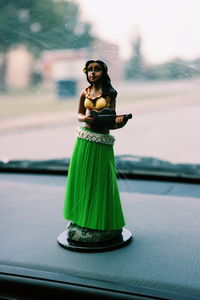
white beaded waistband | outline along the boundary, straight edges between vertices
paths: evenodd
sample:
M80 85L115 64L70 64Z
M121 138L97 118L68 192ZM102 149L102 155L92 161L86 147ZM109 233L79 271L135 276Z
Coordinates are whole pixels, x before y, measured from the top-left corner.
M110 145L114 145L115 137L109 134L103 134L90 131L85 130L79 127L77 129L77 137L93 142L97 143Z

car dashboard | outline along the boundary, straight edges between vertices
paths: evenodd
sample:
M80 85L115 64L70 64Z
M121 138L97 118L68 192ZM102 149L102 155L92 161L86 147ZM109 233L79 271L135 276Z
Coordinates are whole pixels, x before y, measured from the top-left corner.
M67 175L19 173L13 172L0 172L0 233L1 239L0 262L0 299L33 299L54 298L63 299L67 297L76 298L85 296L90 299L96 298L111 299L200 299L200 293L200 220L199 216L200 204L200 185L196 183L153 178L149 179L118 177L118 183L121 199L126 221L126 227L133 235L132 241L124 247L110 251L87 253L71 251L61 247L57 241L58 235L66 229L67 222L63 217L63 207Z

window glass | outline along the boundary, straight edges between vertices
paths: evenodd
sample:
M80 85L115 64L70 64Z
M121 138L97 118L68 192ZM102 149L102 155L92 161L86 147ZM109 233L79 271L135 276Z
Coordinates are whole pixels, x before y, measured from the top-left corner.
M116 155L127 155L153 157L176 163L200 164L200 141L199 137L200 119L200 42L199 35L200 21L199 16L200 4L198 0L185 1L181 0L166 1L126 0L122 1L108 0L96 1L92 0L56 1L51 0L35 1L8 1L2 1L0 13L0 139L0 159L5 161L11 159L46 159L71 157L76 135L76 127L82 125L77 119L80 94L89 84L83 71L86 61L90 59L101 59L106 63L113 87L117 90L116 111L118 115L132 113L133 117L123 128L111 131L116 139L114 148Z

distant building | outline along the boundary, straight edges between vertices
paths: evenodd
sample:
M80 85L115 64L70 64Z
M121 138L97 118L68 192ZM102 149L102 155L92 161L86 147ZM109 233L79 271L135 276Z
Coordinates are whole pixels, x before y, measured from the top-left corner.
M85 60L86 60L89 52L85 49L58 49L60 50L55 50L43 51L41 57L42 70L44 81L46 84L63 80L73 80L79 82L82 78L82 74L81 70L83 69Z
M123 77L122 62L119 55L119 49L117 45L101 40L97 40L90 49L63 49L59 50L43 51L41 56L42 72L44 82L46 86L50 86L56 83L64 84L64 80L66 82L72 81L76 82L78 93L85 87L85 78L83 75L82 70L86 61L90 59L100 59L104 61L108 66L110 76L113 84L122 80Z
M85 77L82 71L84 67L85 62L90 59L102 59L108 66L109 74L111 78L113 85L119 81L121 81L123 77L122 62L119 55L119 49L117 45L106 41L96 40L90 49L86 48L80 49L60 49L56 50L42 51L40 59L34 62L32 55L25 46L21 45L9 51L7 55L7 60L6 81L8 88L24 89L31 85L31 76L37 71L41 76L43 85L54 89L56 84L66 84L66 82L76 85L77 92L80 92L85 86Z
M29 86L31 73L32 63L32 56L25 46L21 45L11 50L7 53L7 60L6 79L6 83L9 89L10 88L19 89L23 89Z

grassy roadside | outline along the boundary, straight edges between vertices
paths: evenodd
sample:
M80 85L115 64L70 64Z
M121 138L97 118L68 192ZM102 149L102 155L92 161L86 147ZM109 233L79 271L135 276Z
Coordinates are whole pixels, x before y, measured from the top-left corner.
M77 110L79 96L72 99L58 99L54 92L45 90L39 88L37 89L18 92L14 92L6 94L0 94L0 119L4 120L40 114L47 113L69 112L73 110ZM118 102L119 104L123 103L128 105L132 103L143 104L151 102L154 100L159 101L173 101L173 99L182 99L186 97L191 98L200 98L199 78L194 80L188 80L172 82L161 82L125 83L121 84L118 89Z
M189 97L195 96L200 97L200 79L199 78L195 79L184 80L170 81L164 81L148 82L150 81L144 82L128 83L123 87L122 85L119 95L119 100L125 99L127 103L131 101L134 102L145 102L147 103L154 100L159 100L172 101L176 98Z
M0 119L3 120L7 119L20 117L38 114L72 110L77 104L77 98L71 99L58 99L53 93L49 91L45 91L40 89L34 91L32 90L15 93L11 93L0 95Z

